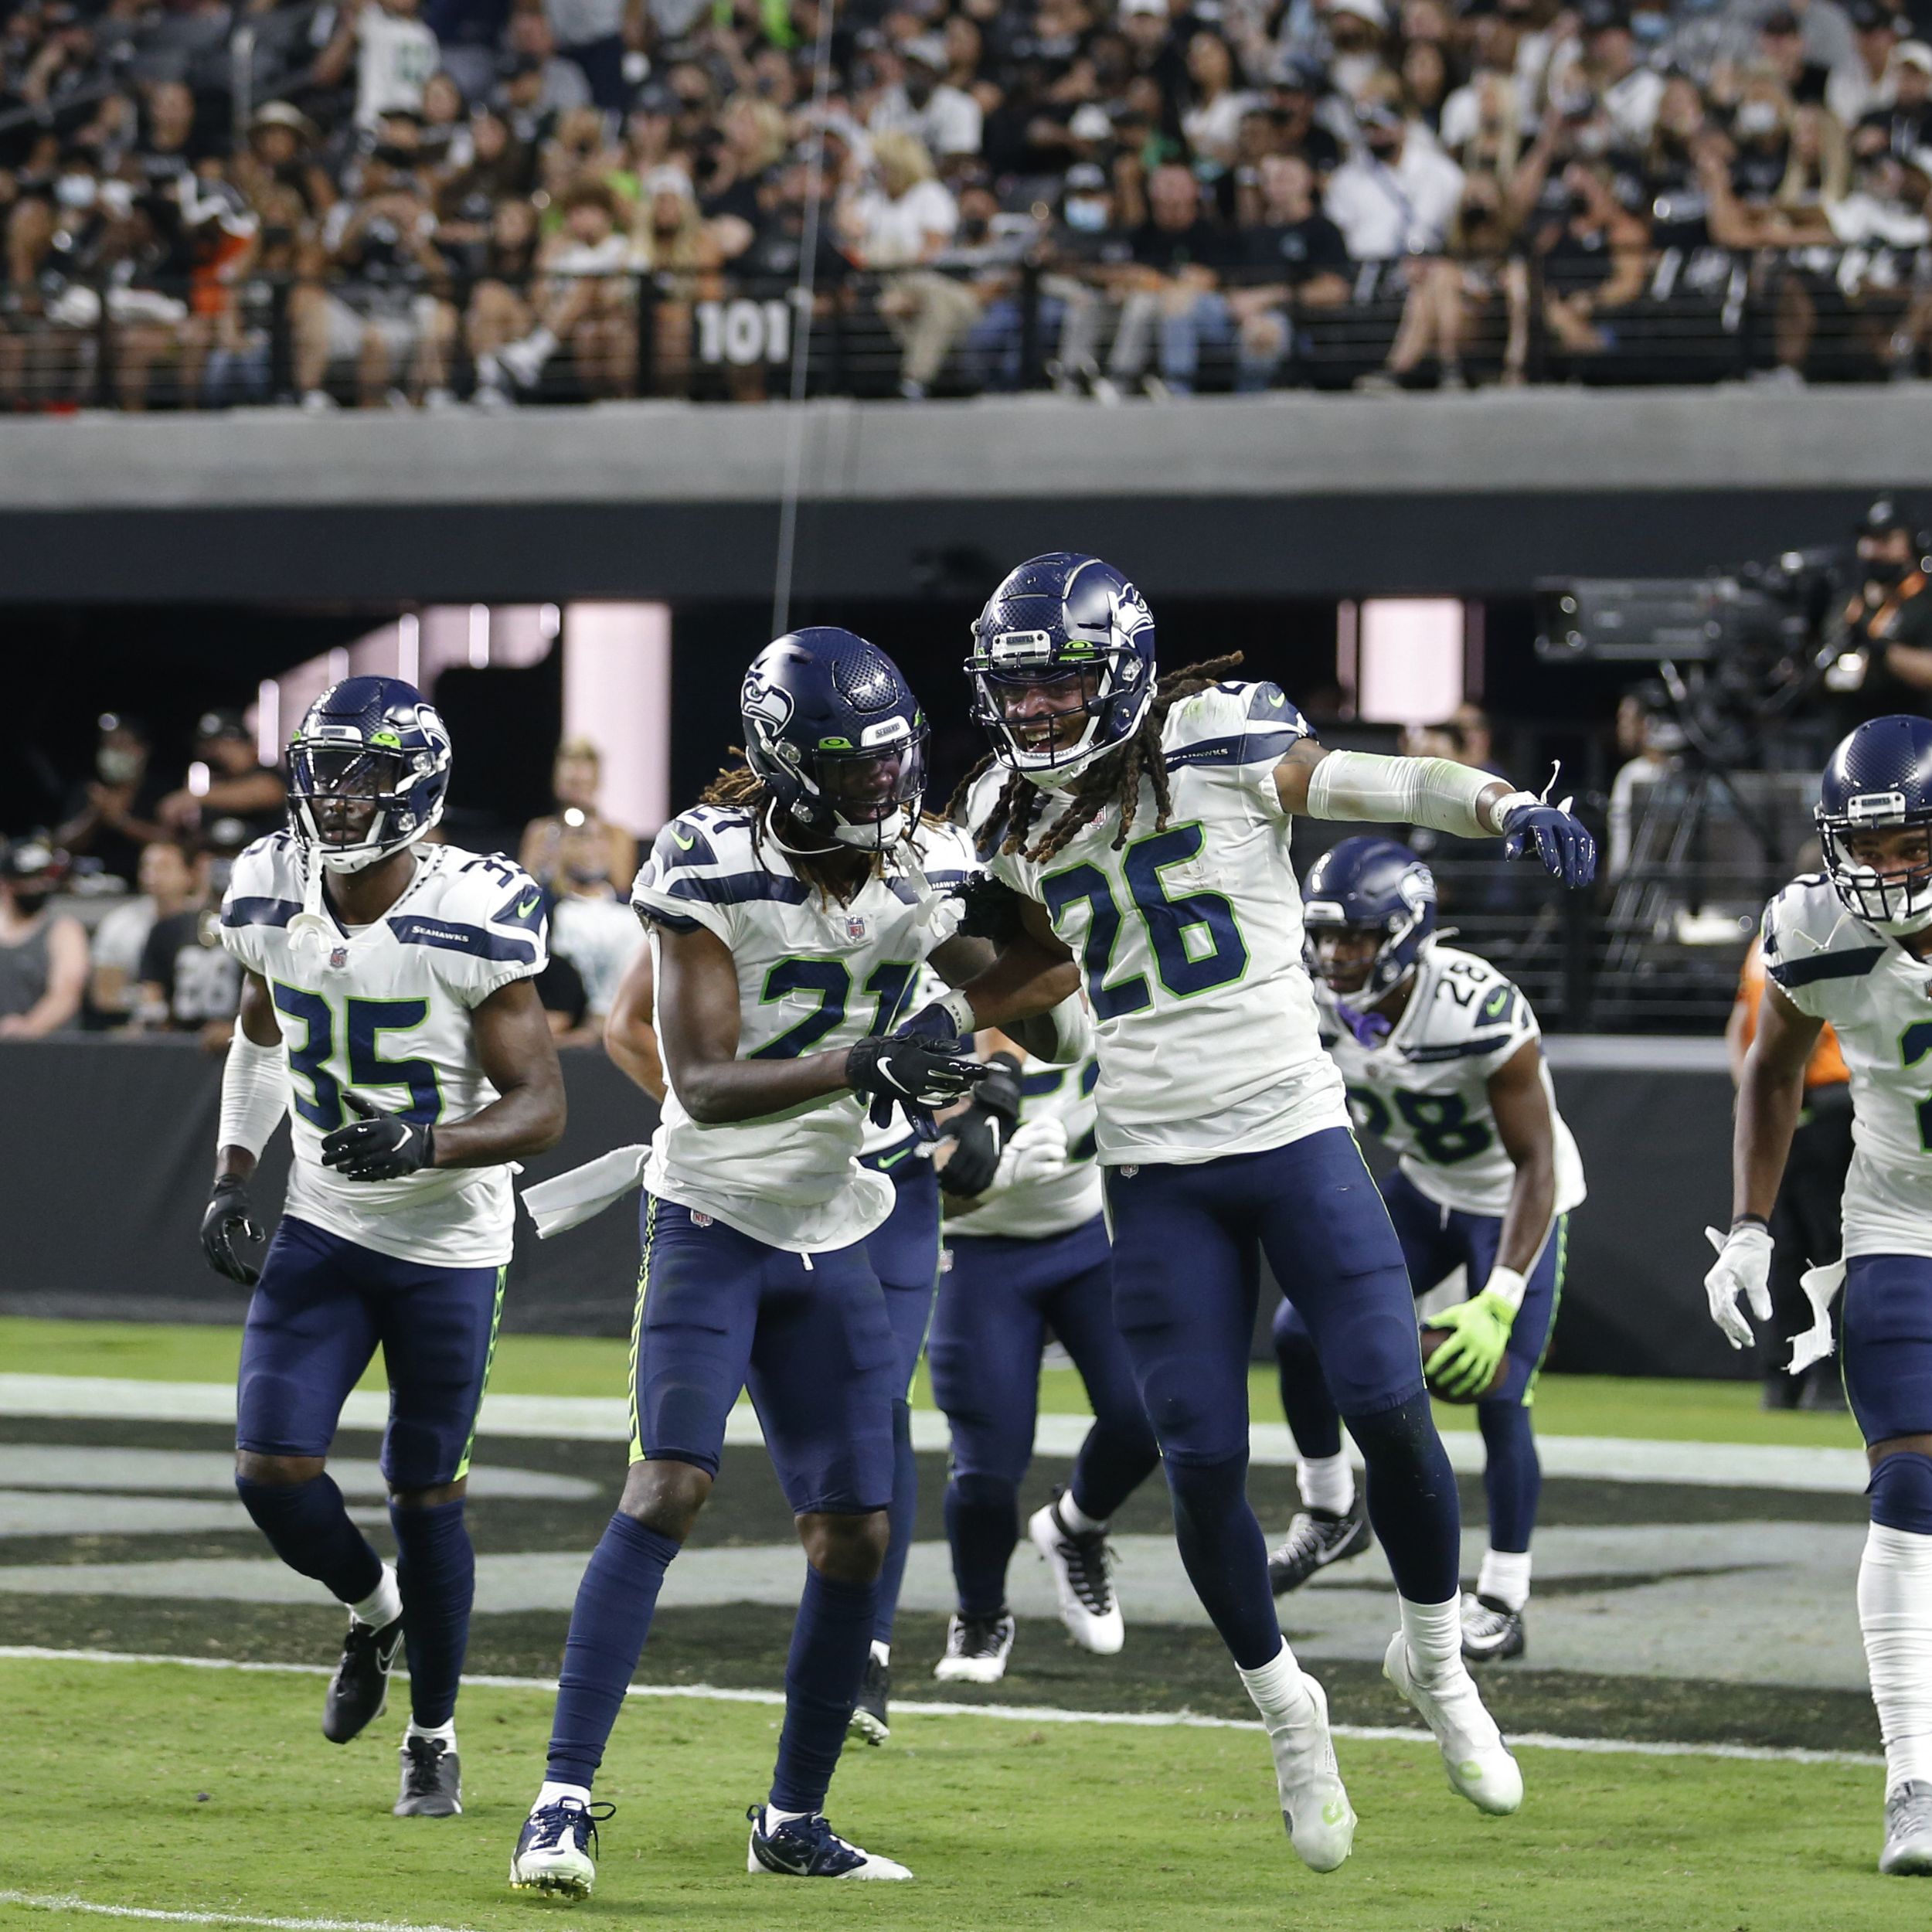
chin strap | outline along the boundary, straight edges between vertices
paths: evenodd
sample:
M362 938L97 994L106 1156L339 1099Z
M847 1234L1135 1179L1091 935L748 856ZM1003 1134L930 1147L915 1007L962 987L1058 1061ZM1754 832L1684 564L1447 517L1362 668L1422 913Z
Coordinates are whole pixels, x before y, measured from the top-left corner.
M324 867L319 852L305 847L304 853L306 873L302 910L291 918L287 928L292 943L298 952L312 945L318 951L332 944L337 937L336 929L323 910Z

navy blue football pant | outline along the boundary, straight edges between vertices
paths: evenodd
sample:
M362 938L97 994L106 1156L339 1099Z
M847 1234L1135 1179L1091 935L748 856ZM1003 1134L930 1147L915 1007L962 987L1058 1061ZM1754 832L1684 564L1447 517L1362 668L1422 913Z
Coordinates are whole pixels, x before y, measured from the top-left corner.
M894 1183L895 1205L887 1220L866 1240L867 1256L884 1291L895 1343L894 1471L887 1553L881 1575L875 1641L889 1645L917 1512L917 1465L911 1437L910 1390L930 1318L939 1267L940 1209L937 1175L930 1160L919 1156L917 1141L910 1138L900 1146L868 1157L863 1164L887 1175Z
M892 1409L896 1352L884 1296L862 1243L808 1257L771 1247L673 1202L646 1193L641 1204L643 1250L632 1351L632 1459L682 1461L716 1475L729 1416L740 1393L748 1387L778 1479L794 1514L873 1515L888 1508L894 1475ZM677 1543L619 1511L594 1552L577 1597L562 1672L549 1759L552 1779L589 1785L637 1665ZM770 1799L785 1811L821 1808L863 1675L877 1610L877 1577L860 1583L828 1577L809 1564L786 1671L787 1706Z
M947 1417L952 1445L946 1519L961 1614L989 1617L1005 1611L1006 1570L1019 1535L1019 1486L1032 1458L1040 1364L1049 1332L1063 1343L1083 1379L1095 1418L1080 1451L1069 1486L1073 1502L1088 1516L1104 1521L1153 1471L1159 1454L1114 1316L1111 1259L1103 1219L1097 1216L1076 1230L1039 1240L954 1233L948 1242L928 1355L935 1399Z
M436 1489L465 1478L500 1317L505 1270L434 1267L384 1255L296 1218L284 1216L269 1247L247 1316L238 1378L237 1450L265 1457L322 1458L328 1454L346 1398L380 1346L391 1398L379 1464L392 1492ZM474 1591L474 1561L461 1497L428 1507L392 1504L414 1719L421 1726L444 1724L454 1710ZM292 1485L236 1479L242 1501L282 1559L349 1604L369 1597L380 1582L380 1559L349 1517L334 1480L325 1474Z
M1848 1400L1867 1445L1907 1436L1932 1434L1932 1258L1913 1255L1875 1254L1849 1257L1842 1308L1842 1356ZM1885 1455L1873 1469L1867 1491L1872 1520L1889 1528L1932 1536L1932 1457L1901 1450Z
M1475 1406L1485 1447L1485 1484L1492 1549L1516 1553L1529 1550L1539 1499L1541 1475L1530 1416L1535 1380L1545 1354L1560 1297L1566 1243L1566 1216L1558 1216L1531 1271L1506 1350L1507 1374L1493 1393ZM1400 1240L1413 1293L1419 1298L1462 1267L1471 1297L1485 1284L1499 1250L1503 1219L1448 1209L1430 1200L1397 1168L1383 1177L1380 1189ZM1273 1330L1284 1412L1301 1454L1319 1459L1341 1453L1341 1420L1304 1322L1285 1301L1274 1318Z
M1161 1448L1174 1504L1178 1545L1195 1588L1240 1666L1259 1668L1281 1646L1260 1529L1247 1502L1248 1349L1256 1318L1262 1253L1308 1325L1330 1386L1365 1455L1369 1510L1403 1597L1425 1604L1445 1602L1457 1594L1460 1527L1456 1485L1425 1398L1411 1292L1396 1236L1351 1133L1335 1127L1275 1148L1189 1165L1118 1165L1107 1172L1107 1199L1114 1237L1116 1318Z

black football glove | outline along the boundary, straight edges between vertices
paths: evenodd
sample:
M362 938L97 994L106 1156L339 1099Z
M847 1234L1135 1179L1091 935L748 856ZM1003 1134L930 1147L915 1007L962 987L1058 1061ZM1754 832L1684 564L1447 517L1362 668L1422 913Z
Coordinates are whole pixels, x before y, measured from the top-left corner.
M240 1175L227 1175L217 1179L201 1223L200 1240L207 1262L217 1272L244 1287L253 1287L259 1281L259 1270L236 1253L233 1243L238 1234L257 1243L265 1238L263 1229L253 1220L249 1202L247 1181Z
M962 916L958 930L962 936L985 938L998 944L1017 938L1023 930L1020 914L1024 898L1017 891L988 873L975 873L949 890L948 896L961 902Z
M351 1181L380 1182L397 1179L434 1165L433 1131L430 1126L381 1111L352 1092L343 1092L344 1104L360 1117L325 1136L321 1145L321 1163Z
M984 1193L993 1183L1000 1159L1018 1121L1022 1097L1017 1062L1002 1053L988 1063L991 1070L975 1090L969 1107L946 1122L945 1137L954 1144L938 1176L943 1190L966 1198Z
M930 1141L938 1138L932 1110L963 1097L992 1070L984 1063L959 1056L955 1042L902 1033L889 1036L869 1035L849 1049L846 1066L846 1082L855 1092L873 1096L869 1115L875 1126L886 1126L895 1102L903 1107L920 1139Z

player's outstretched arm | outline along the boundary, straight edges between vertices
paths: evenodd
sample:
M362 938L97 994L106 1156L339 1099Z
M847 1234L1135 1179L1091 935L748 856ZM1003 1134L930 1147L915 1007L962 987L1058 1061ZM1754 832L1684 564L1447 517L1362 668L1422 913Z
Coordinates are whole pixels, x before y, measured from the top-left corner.
M665 1098L666 1086L657 1038L653 1023L654 972L651 948L647 943L635 952L621 979L604 1025L604 1044L607 1057L633 1082L660 1104Z
M1774 983L1767 983L1760 1002L1756 1036L1744 1056L1739 1081L1733 1151L1733 1216L1728 1234L1706 1229L1719 1257L1704 1280L1711 1316L1733 1348L1747 1347L1754 1338L1749 1321L1737 1304L1741 1296L1759 1321L1771 1315L1768 1277L1773 1244L1767 1225L1777 1197L1802 1103L1804 1071L1823 1023L1801 1012Z
M931 964L955 989L946 999L920 1010L899 1032L964 1038L981 1029L994 1027L1012 1034L1026 1052L1049 1061L1059 1060L1049 1029L1038 1031L1029 1023L1043 1019L1079 992L1080 978L1071 951L1053 930L1043 905L1015 894L1019 927L1001 939L995 951L983 939L961 937L949 940L931 955Z
M279 1029L266 980L254 971L244 971L236 1026L224 1065L215 1179L199 1233L205 1257L213 1270L245 1287L254 1286L259 1271L234 1246L239 1238L260 1242L264 1233L253 1217L247 1189L260 1154L287 1109L287 1081Z
M479 1063L499 1097L468 1119L435 1127L432 1165L439 1168L492 1165L546 1151L561 1139L567 1118L565 1090L553 1037L532 980L519 978L499 988L471 1010L473 1037Z
M1515 1168L1511 1196L1504 1216L1495 1261L1486 1282L1468 1299L1439 1318L1452 1332L1425 1365L1430 1376L1449 1394L1471 1394L1488 1386L1504 1355L1532 1268L1548 1234L1556 1191L1555 1130L1542 1080L1539 1047L1532 1039L1489 1077L1485 1088L1501 1141Z
M1594 876L1596 858L1594 836L1564 804L1549 804L1478 770L1443 758L1412 758L1328 749L1304 739L1294 745L1274 769L1277 794L1284 808L1291 813L1335 821L1420 825L1457 837L1505 838L1506 858L1533 856L1570 888L1587 886Z

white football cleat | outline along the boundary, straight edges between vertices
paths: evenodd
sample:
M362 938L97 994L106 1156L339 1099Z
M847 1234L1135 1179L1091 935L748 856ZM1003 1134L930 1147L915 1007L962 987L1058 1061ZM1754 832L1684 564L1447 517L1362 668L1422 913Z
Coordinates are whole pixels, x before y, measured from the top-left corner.
M511 1887L578 1899L589 1896L594 1884L597 1825L611 1816L613 1808L606 1803L588 1806L572 1798L534 1809L523 1824L510 1869Z
M1112 1655L1121 1651L1124 1639L1124 1622L1111 1579L1113 1555L1103 1531L1076 1532L1066 1526L1059 1512L1064 1489L1056 1489L1052 1502L1029 1519L1028 1533L1053 1574L1061 1621L1080 1647L1096 1655Z
M1002 1678L1015 1635L1015 1619L1004 1611L995 1617L964 1617L956 1614L949 1618L945 1653L935 1665L934 1674L937 1681L991 1685Z
M1878 1866L1881 1873L1900 1876L1932 1876L1932 1784L1923 1781L1908 1781L1892 1793L1886 1801L1885 1842Z
M1413 1675L1403 1633L1396 1632L1384 1656L1384 1674L1405 1700L1423 1716L1437 1740L1452 1788L1482 1811L1498 1816L1512 1814L1521 1806L1523 1788L1521 1772L1460 1657L1445 1667L1440 1682L1425 1686Z
M1295 1852L1311 1869L1321 1873L1335 1869L1349 1856L1356 1820L1340 1775L1330 1733L1326 1694L1318 1682L1304 1672L1301 1680L1311 1702L1305 1720L1270 1735L1284 1823Z
M914 1876L907 1868L881 1855L872 1854L842 1838L832 1829L822 1814L794 1818L767 1828L765 1806L754 1804L746 1814L752 1828L748 1844L747 1871L753 1874L841 1879L908 1880Z

